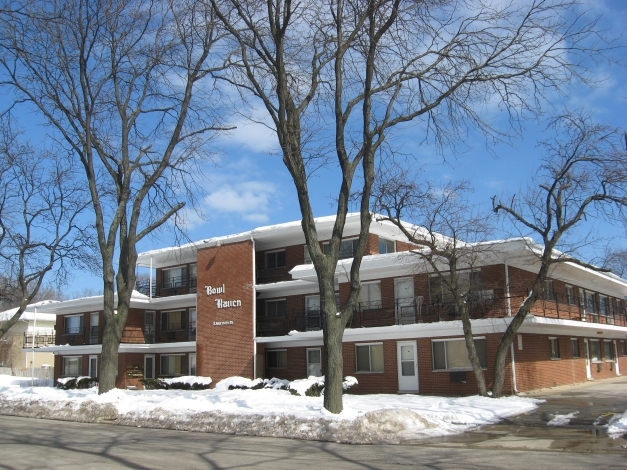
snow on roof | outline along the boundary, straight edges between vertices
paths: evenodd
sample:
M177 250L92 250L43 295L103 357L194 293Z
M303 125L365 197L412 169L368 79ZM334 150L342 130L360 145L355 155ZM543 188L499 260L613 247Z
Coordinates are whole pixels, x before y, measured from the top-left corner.
M34 311L39 307L44 307L53 304L59 303L59 301L53 300L47 300L38 302L28 305L26 309L20 317L20 320L27 321L33 321L35 318L39 321L55 321L57 315L37 312ZM7 321L17 313L18 309L17 307L0 312L0 321Z

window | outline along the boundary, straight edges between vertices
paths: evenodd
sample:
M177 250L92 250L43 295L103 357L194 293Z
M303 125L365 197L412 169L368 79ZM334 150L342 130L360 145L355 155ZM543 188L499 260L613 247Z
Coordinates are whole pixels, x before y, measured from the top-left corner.
M83 315L73 315L65 317L65 328L64 333L69 335L78 334L82 334L83 330Z
M286 307L286 299L281 299L279 300L269 300L265 302L265 306L266 318L270 318L285 317L287 308Z
M357 248L358 243L358 239L352 239L348 240L342 240L340 243L339 255L338 258L341 259L353 258ZM323 245L323 250L325 254L328 254L329 252L330 243L326 241Z
M569 305L574 305L575 303L574 290L572 286L568 286L567 284L566 288L566 292L567 302Z
M381 290L380 281L376 281L378 282L362 283L361 290L358 299L359 304L360 302L360 309L365 310L379 309L382 307L381 294Z
M605 316L609 316L609 305L608 298L605 296L599 296L599 311L601 315Z
M355 346L356 356L356 372L384 372L383 343L374 343L372 344L359 344Z
M144 355L144 378L149 379L154 379L155 377L155 355L150 354L152 355Z
M559 359L560 357L559 344L558 338L554 337L550 338L549 337L550 349L550 358L553 359Z
M591 361L594 362L600 362L600 341L598 340L590 340L589 344L590 346L590 353Z
M162 312L161 331L170 331L183 329L183 311L171 311L169 312Z
M382 254L393 253L396 251L395 248L395 242L391 240L387 240L385 239L379 238L379 253Z
M177 268L164 269L162 272L162 284L164 288L173 288L182 287L186 281L187 271L187 266L175 267Z
M609 340L604 340L603 342L604 354L604 360L608 362L612 362L615 360L614 353L613 341Z
M194 289L197 285L197 264L193 264L191 265L190 266L190 276L189 274L190 280L190 287Z
M68 376L78 376L82 375L82 356L76 356L74 357L63 357L63 375Z
M450 283L450 274L438 275L430 276L429 281L431 303L453 303L454 299L453 295L447 285ZM458 286L461 293L465 294L481 286L481 275L480 271L465 271L457 273L458 279ZM488 296L493 295L493 290L480 291Z
M586 312L590 314L594 314L596 311L595 294L592 292L586 291L585 294L585 302Z
M284 350L270 350L266 351L266 368L279 368L283 369L287 367L287 350L283 349Z
M544 295L546 300L551 300L551 301L555 300L554 290L553 285L553 280L545 280L544 291Z
M617 315L621 315L622 311L621 307L621 303L620 299L616 299L616 313Z
M160 374L168 376L182 375L184 372L183 361L184 355L161 355L161 370Z
M305 244L304 249L304 264L312 264L312 261L310 253L308 248Z
M621 340L620 343L620 347L621 355L623 356L627 356L627 343L625 340Z
M577 338L571 338L571 349L572 357L574 358L578 358L582 356L580 356L579 343Z
M433 365L433 370L472 370L472 366L469 358L464 339L455 339L453 340L436 340L432 341ZM485 338L476 338L474 341L477 354L482 368L487 368L487 364L486 343Z
M267 252L265 255L266 269L270 269L282 267L286 267L286 254L284 249L279 251Z
M194 352L193 354L189 354L189 375L191 376L195 376L196 374L196 355Z
M89 356L89 369L88 373L89 377L94 377L92 378L98 377L98 375L97 356Z

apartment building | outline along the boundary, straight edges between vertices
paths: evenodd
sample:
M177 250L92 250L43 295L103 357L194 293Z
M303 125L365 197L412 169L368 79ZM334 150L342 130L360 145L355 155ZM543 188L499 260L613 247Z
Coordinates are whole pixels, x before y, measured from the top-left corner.
M321 315L316 274L306 248L300 222L296 221L140 254L137 264L150 269L151 279L139 282L131 302L131 310L119 350L118 387L141 387L140 379L184 375L211 376L215 382L230 376L296 378L324 374L323 319ZM386 222L372 222L366 256L361 263L361 297L343 336L344 374L358 377L357 393L413 393L458 395L476 393L475 381L467 357L460 318L440 278L427 270L397 228ZM522 391L612 377L627 369L627 281L615 276L567 263L555 265L543 293L519 331L508 356L505 392ZM462 273L471 287L468 299L475 343L488 383L492 381L493 361L500 338L528 292L537 269L536 247L527 239L512 239L489 243L477 262ZM57 315L55 345L42 348L55 354L55 378L80 375L97 376L102 342L102 296L60 302L47 306L46 312ZM347 217L336 275L336 300L340 308L348 297L348 276L359 229L359 215L352 214ZM334 217L316 219L320 242L330 239Z

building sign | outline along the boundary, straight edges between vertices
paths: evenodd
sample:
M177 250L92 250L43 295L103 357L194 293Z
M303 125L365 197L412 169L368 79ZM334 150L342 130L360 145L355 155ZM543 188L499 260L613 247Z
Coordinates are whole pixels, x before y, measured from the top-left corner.
M235 323L231 320L226 320L228 321L215 321L213 322L213 326L219 326L232 325Z
M241 307L242 303L240 299L227 300L222 298L215 299L216 305L218 309ZM211 296L221 294L225 294L225 284L221 284L223 285L218 287L209 286L205 286L207 296Z

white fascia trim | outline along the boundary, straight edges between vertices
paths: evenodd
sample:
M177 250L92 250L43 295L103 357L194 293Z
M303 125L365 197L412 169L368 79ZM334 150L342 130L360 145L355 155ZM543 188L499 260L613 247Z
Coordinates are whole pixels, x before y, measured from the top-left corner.
M522 333L541 334L546 335L550 334L561 335L584 336L601 339L623 339L627 338L627 327L605 324L572 320L567 320L529 315L518 331L518 333Z
M410 339L421 338L459 336L463 336L462 322L458 320L448 322L422 323L407 325L395 325L383 327L346 329L343 338L343 342L353 342ZM287 336L264 337L257 337L257 344L263 344L269 348L282 347L319 346L323 345L322 330L312 332L292 332ZM472 320L473 335L483 335L493 333L503 333L511 321L511 317Z
M118 353L160 353L195 352L196 348L196 341L189 341L187 342L163 343L143 344L121 343L118 349ZM52 353L56 355L98 354L102 352L102 345L98 344L96 345L80 345L78 346L64 345L43 347L34 349L37 352L43 352ZM33 350L29 348L22 351L30 352Z
M260 299L276 297L283 295L317 294L319 290L317 282L313 282L302 280L292 280L290 281L286 281L274 283L255 285L255 291L260 295L256 298Z

